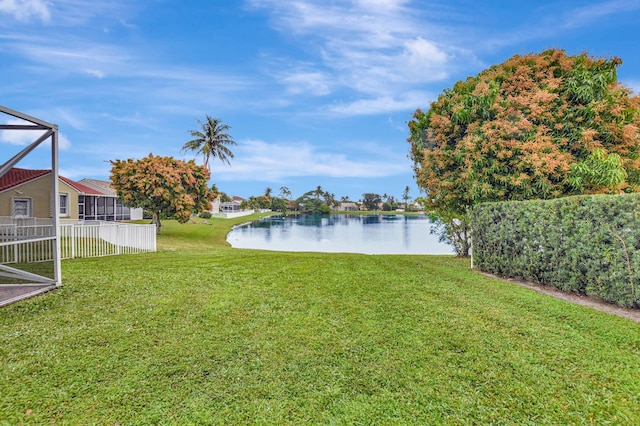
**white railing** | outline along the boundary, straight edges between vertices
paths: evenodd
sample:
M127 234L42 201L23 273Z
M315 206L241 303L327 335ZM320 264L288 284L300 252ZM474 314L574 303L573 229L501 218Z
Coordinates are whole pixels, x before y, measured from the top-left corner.
M124 254L133 254L143 252L156 251L156 230L155 225L122 224L109 222L102 222L98 224L82 225L60 225L61 259L65 259L81 257L93 257Z
M156 230L155 225L146 225L126 224L111 222L93 222L83 223L61 224L59 228L60 250L60 259L66 259L82 257L94 257L156 251ZM13 219L13 223L5 217L0 217L0 264L11 263L26 263L53 260L53 246L55 239L51 219L39 219L30 218L26 219Z
M230 219L228 218L233 218L245 216L250 215L254 213L254 210L244 210L240 211L220 212L212 214L213 217L225 218Z
M4 218L0 218L0 264L11 263L28 263L49 260L53 260L53 247L54 237L53 226L50 221L39 221L32 218L22 219L17 219L12 223Z

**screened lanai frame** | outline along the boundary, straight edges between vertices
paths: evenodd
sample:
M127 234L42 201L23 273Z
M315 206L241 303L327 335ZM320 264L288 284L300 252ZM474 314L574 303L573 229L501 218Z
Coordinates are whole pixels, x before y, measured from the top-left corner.
M7 263L0 263L0 280L3 284L5 297L0 302L0 306L46 291L61 285L61 272L59 228L58 165L58 126L0 105L0 117L10 116L26 122L18 124L5 124L0 120L0 130L25 131L42 131L43 133L23 149L0 166L0 178L10 171L14 166L39 146L49 140L51 141L51 191L50 224L46 232L32 233L16 233L14 237L0 239L0 246L9 246L14 248L17 252L26 245L40 244L47 247L47 261L54 263L51 273L47 275L39 274L37 268L33 271L22 270ZM33 260L43 261L36 256ZM15 288L10 288L15 280Z

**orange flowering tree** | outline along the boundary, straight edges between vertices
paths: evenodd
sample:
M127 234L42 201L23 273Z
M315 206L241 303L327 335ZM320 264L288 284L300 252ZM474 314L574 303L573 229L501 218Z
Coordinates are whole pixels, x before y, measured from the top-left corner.
M154 156L150 153L149 156L139 160L131 159L110 161L112 166L110 178L114 188L124 204L130 207L139 207L150 211L153 216L152 223L156 224L158 235L161 227L160 218L161 213L170 215L181 223L186 223L193 213L197 213L210 208L210 202L215 194L207 186L210 175L208 170L202 166L197 166L193 160L187 162L168 157Z
M620 58L596 59L585 55L569 56L562 50L550 50L537 54L513 57L445 90L426 112L418 109L409 123L411 152L417 184L426 192L429 206L442 218L446 236L454 245L459 255L467 255L469 247L468 213L475 204L488 201L543 199L582 193L633 192L640 188L640 98L617 82L616 68L621 64Z

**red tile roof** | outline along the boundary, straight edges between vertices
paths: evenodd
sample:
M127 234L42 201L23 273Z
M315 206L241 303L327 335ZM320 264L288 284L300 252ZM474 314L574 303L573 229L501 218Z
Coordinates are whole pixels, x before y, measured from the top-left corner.
M59 176L60 179L76 190L80 193L86 195L99 195L104 196L109 194L99 191L86 185L80 183L67 178L62 176Z
M52 172L49 170L33 170L17 168L12 168L4 175L0 177L0 191L3 191L12 187L26 183L30 181L47 175Z
M51 170L33 170L17 168L13 168L0 178L0 192L50 174ZM63 181L80 193L86 195L111 196L111 195L85 185L62 176L58 178Z

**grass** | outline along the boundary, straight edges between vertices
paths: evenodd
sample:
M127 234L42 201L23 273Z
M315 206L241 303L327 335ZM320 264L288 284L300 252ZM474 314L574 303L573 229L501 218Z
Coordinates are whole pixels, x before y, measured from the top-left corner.
M627 320L550 298L470 271L467 260L446 256L373 256L349 254L285 253L230 249L223 239L232 221L198 219L196 225L165 222L156 253L63 261L64 287L55 292L0 309L0 424L492 424L640 424L640 326Z

